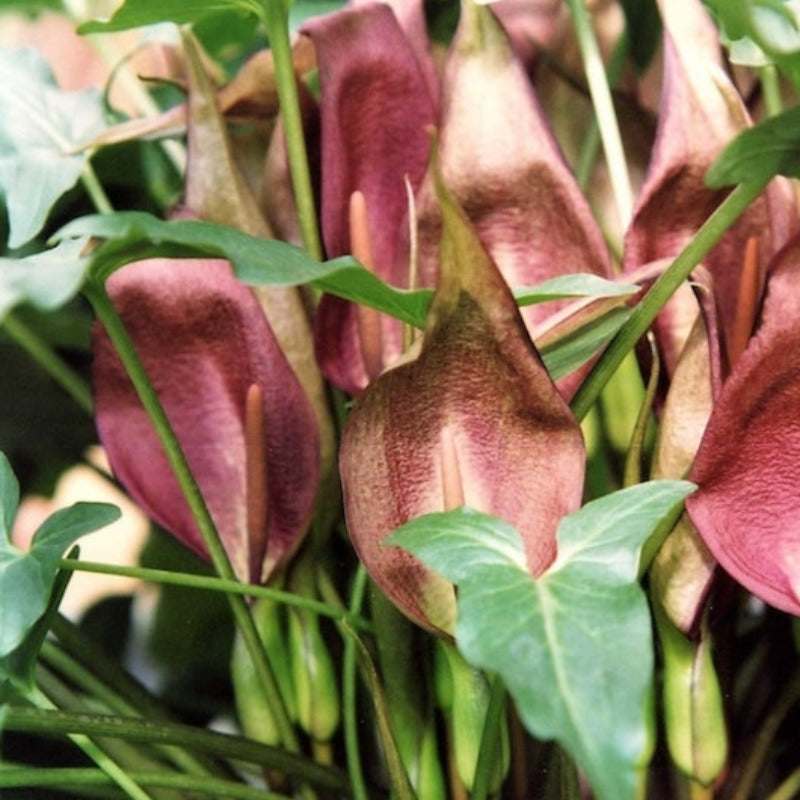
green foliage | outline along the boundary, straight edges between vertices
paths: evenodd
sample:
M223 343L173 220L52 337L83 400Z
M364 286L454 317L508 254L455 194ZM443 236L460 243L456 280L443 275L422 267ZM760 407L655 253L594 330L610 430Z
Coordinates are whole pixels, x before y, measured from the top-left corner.
M143 212L121 212L111 215L92 215L73 220L55 235L61 241L76 236L90 236L105 239L89 256L90 264L80 267L73 265L75 276L87 272L101 281L116 269L134 260L156 257L220 257L231 261L235 272L242 281L252 286L279 286L309 284L320 290L354 302L369 306L418 328L422 328L433 291L424 289L410 291L391 287L349 255L320 263L298 248L279 240L260 239L227 227L195 220L164 221ZM599 318L589 319L568 337L543 349L542 357L554 376L559 377L574 370L606 344L628 318L631 310L625 306L611 308ZM549 280L539 286L518 289L515 293L520 305L570 297L622 298L637 290L635 286L602 279L596 276L575 274Z
M561 275L547 280L534 287L525 287L517 289L513 292L519 306L524 306L555 299L586 297L605 298L630 296L639 290L637 286L609 280L590 273L577 273L575 274Z
M79 27L79 33L90 33L120 31L163 22L173 22L177 24L188 24L203 20L210 16L232 13L261 15L261 10L259 0L126 0L108 21L92 21Z
M790 177L800 177L800 107L795 107L781 114L767 119L755 126L744 131L729 144L707 172L705 181L708 186L715 188L751 181L765 182L775 175L784 175Z
M42 310L51 310L61 307L78 292L83 282L88 262L79 255L88 241L84 238L61 241L55 248L18 259L0 257L0 322L17 304L28 303Z
M712 11L720 27L723 40L728 44L733 62L754 66L761 66L772 62L787 75L797 88L800 83L800 18L796 5L789 0L738 0L734 3L727 0L704 0Z
M82 536L116 521L120 513L115 506L102 503L78 503L54 513L41 525L34 535L28 552L23 552L11 542L11 532L19 500L19 486L6 457L0 452L0 554L0 659L4 659L22 645L35 623L46 611L58 573L58 566L65 550ZM0 677L8 678L9 661L0 661Z
M641 548L661 524L672 522L685 497L694 489L691 483L666 481L641 484L597 500L562 520L558 533L558 557L538 579L529 574L520 535L504 521L467 509L417 518L393 533L385 543L405 548L458 587L457 647L473 666L499 673L513 698L523 723L537 738L558 740L586 773L599 800L630 800L636 796L638 771L648 762L652 738L652 632L647 600L638 583Z
M13 248L22 246L41 230L54 203L75 184L88 162L88 153L79 149L105 127L100 89L90 89L78 92L67 92L59 89L47 63L35 50L0 50L0 71L4 77L0 85L0 193L5 195L10 227L9 245Z

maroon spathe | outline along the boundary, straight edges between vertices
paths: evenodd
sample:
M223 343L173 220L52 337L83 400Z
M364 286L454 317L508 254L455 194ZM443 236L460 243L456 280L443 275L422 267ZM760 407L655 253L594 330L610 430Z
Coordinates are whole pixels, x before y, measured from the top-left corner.
M236 280L227 262L215 260L176 260L158 259L127 265L110 279L107 287L159 397L201 490L238 578L259 584L298 547L311 516L319 472L319 439L316 421L303 390L276 341L252 292ZM93 376L98 430L114 472L133 497L154 520L199 554L207 558L205 546L150 422L104 330L98 325L95 330ZM266 539L248 542L245 434L246 391L255 383L263 392L267 497Z

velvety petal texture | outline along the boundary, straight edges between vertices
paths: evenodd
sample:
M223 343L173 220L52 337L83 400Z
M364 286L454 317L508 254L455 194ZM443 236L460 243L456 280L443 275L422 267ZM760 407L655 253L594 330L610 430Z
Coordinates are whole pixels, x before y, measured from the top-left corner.
M408 226L408 197L405 180L416 190L426 170L430 149L429 126L435 123L436 113L426 74L409 39L388 4L376 3L349 8L310 21L302 30L312 38L317 53L321 90L321 224L327 257L351 254L349 202L354 191L364 194L373 264L369 265L383 279L404 289L409 284L409 257L402 231ZM324 298L316 316L317 355L327 376L338 386L354 394L365 387L371 375L361 355L356 308L335 298ZM384 364L390 363L402 350L402 325L388 318L380 320Z
M645 183L637 200L633 220L625 237L624 269L629 272L655 260L677 256L726 195L728 190L709 190L704 183L705 172L727 144L751 122L741 99L724 71L716 29L700 0L665 0L659 4L664 26L664 79L657 135ZM776 179L704 259L704 264L713 277L723 337L731 337L739 292L742 261L747 240L753 236L758 240L761 263L766 264L796 229L796 213L792 189L785 179ZM690 291L678 295L662 312L656 326L659 344L668 374L672 373L682 346L696 318L697 305Z
M348 526L353 543L372 578L403 612L427 628L452 633L453 589L401 549L381 547L381 542L394 528L417 516L463 504L502 517L516 526L523 537L531 573L540 574L555 557L557 524L563 515L579 507L583 487L584 451L580 428L543 367L507 287L463 213L440 186L443 222L440 283L430 310L426 333L418 357L385 373L366 389L348 420L339 456Z
M464 0L459 25L448 56L443 77L441 123L441 167L444 180L474 226L482 243L510 286L532 285L561 274L588 272L611 278L610 260L598 226L558 148L531 87L530 80L490 7ZM440 217L432 180L420 201L419 239L421 284L433 285L437 266ZM551 303L526 307L522 313L529 332L559 306Z
M782 253L771 271L759 329L740 358L717 399L689 478L701 488L686 501L688 514L712 554L735 579L767 603L794 614L800 614L800 493L796 479L800 470L800 300L800 240L795 239Z
M272 334L253 294L235 279L227 262L211 260L154 260L128 265L110 277L108 290L128 330L185 453L240 580L261 582L296 549L307 527L312 512L319 471L319 444L315 416L302 388ZM204 545L144 409L104 331L98 325L94 335L93 379L98 430L115 474L146 513L200 555L206 557ZM262 453L266 484L266 519L257 521L266 534L252 540L248 530L247 457L245 411L248 390L255 383L263 393L264 438L250 445Z
M626 239L625 268L630 268L654 259L676 256L728 192L707 189L703 181L705 172L726 145L751 122L740 98L723 69L716 29L698 0L660 3L665 26L665 61L664 84L658 134L646 182L638 201L635 217ZM738 299L741 289L742 264L748 238L757 239L760 264L767 264L798 227L794 193L788 181L778 177L731 229L703 261L712 276L723 343L732 336ZM670 369L684 338L695 318L686 308L687 293L682 314L674 306L672 313L681 316L678 336L669 350L667 336L661 337ZM763 292L764 274L763 266L758 292Z
M226 225L261 238L274 238L273 232L261 212L250 186L240 170L233 144L220 108L220 102L206 73L199 45L191 34L183 33L187 70L189 122L188 133L188 158L183 212L189 216ZM326 389L314 355L311 321L300 289L296 287L258 287L251 290L257 298L270 329L304 389L315 412L320 438L322 472L328 477L321 490L337 482L334 472L335 462L335 438Z

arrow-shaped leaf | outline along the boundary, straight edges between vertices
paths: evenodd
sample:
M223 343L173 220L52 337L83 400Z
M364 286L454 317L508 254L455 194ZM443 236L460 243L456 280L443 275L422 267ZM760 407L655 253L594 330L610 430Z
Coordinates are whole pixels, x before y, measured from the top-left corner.
M650 758L653 652L650 617L646 598L638 583L641 548L666 516L675 514L694 486L686 482L659 481L639 485L594 501L563 520L558 531L558 559L536 580L529 574L520 537L510 525L498 519L466 508L417 518L391 534L386 543L403 547L458 586L457 646L473 666L499 673L513 698L524 724L537 738L558 740L586 773L599 800L632 800L636 795L637 772Z

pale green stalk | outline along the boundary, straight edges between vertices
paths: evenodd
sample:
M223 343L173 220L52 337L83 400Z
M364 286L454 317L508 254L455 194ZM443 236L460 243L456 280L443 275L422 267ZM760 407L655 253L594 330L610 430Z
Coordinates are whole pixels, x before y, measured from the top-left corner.
M633 195L624 151L605 69L589 13L583 0L567 0L580 50L602 141L613 192L622 228L627 227L632 217Z
M780 80L777 69L774 65L768 64L758 69L758 75L762 90L767 116L775 116L781 113L783 109L783 100L781 95Z
M114 209L93 168L88 160L80 176L81 181L93 204L99 213L106 214L113 213Z
M356 629L367 632L371 632L372 626L366 619L321 601L266 586L243 583L237 580L227 580L212 576L192 574L159 569L90 562L73 559L63 559L60 563L60 569L134 578L147 582L173 585L251 597L263 597L342 622L346 622Z
M286 141L290 171L304 247L310 255L318 260L322 260L322 247L320 242L314 197L306 148L297 86L292 57L286 4L281 0L263 0L263 21L266 26L274 61L279 100Z

